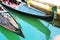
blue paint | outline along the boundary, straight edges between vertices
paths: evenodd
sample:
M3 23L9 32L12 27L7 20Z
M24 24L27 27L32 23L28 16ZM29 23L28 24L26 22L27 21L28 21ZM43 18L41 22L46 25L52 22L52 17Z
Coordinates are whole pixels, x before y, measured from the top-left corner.
M30 9L27 5L23 5L21 4L17 7L19 8L15 8L17 9L24 12L32 14L40 15L41 17L41 15L44 16L45 16L45 13L36 9L31 7Z

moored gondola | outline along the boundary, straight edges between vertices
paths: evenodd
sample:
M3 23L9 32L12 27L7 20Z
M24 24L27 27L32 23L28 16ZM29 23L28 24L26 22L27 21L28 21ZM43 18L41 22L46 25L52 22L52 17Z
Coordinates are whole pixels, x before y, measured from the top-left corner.
M24 38L25 38L23 33L22 28L19 27L21 27L20 24L19 25L16 21L8 11L1 5L0 6L0 25L9 30L13 32L13 33L17 33L15 34L22 36Z
M50 14L51 12L47 11L47 14L45 10L43 11L43 13L41 13L42 11L39 12L39 10L37 11L38 10L32 7L30 9L25 2L19 2L20 4L18 5L18 4L15 4L15 3L12 4L11 1L10 4L8 4L3 1L2 3L2 5L11 9L20 12L20 13L26 14L26 15L30 15L34 17L41 18L42 19L51 21L53 18L52 14ZM27 11L23 10L20 9L18 10L18 9L16 9L16 6L18 7L19 5L23 5L24 7L27 7L27 9L29 9L29 11L27 10ZM13 4L15 4L16 5L14 8ZM37 12L33 12L33 11L37 11ZM12 5L12 6L11 6ZM31 11L32 10L32 11Z
M33 17L36 17L45 20L51 21L52 24L54 24L60 27L59 23L60 21L59 20L60 20L59 16L60 17L60 15L59 15L59 10L57 10L57 6L53 6L51 7L49 5L46 5L41 3L39 3L40 5L36 5L36 4L34 4L33 2L35 2L35 1L32 1L29 5L26 4L27 3L21 2L20 5L17 5L18 6L18 9L15 8L15 7L9 5L10 5L3 2L2 5L7 8L12 10L12 11L15 11L21 14L23 14L23 15L27 15L27 16L33 16ZM44 6L47 8L44 8ZM40 5L42 5L41 7ZM21 8L19 8L20 6ZM41 14L43 14L42 16ZM37 4L38 4L38 1ZM27 8L27 9L24 9ZM31 5L29 6L29 5ZM32 6L30 7L30 6ZM23 7L25 7L23 8ZM22 10L21 9L22 8ZM27 10L25 11L25 10ZM49 10L51 10L49 11ZM28 3L29 3L29 2ZM31 3L32 3L32 4ZM19 9L19 10L18 10ZM38 9L38 10L37 9ZM57 13L57 14L56 14ZM58 21L58 22L57 22Z

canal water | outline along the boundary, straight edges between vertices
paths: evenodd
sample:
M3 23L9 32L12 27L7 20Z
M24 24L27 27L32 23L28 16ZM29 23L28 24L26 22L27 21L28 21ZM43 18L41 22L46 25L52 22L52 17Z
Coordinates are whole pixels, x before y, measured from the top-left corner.
M18 13L14 11L12 11L9 9L7 10L9 10L11 14L15 19L21 26L23 32L25 36L25 38L22 38L22 37L15 34L6 29L1 26L0 27L0 40L46 40L48 38L45 36L49 35L47 36L51 35L50 36L49 40L53 40L53 39L56 35L60 34L60 29L51 24L50 24L47 22L43 20L30 16L26 15L24 15L21 13L16 14ZM28 9L27 10L26 7L22 7L21 8L21 9L20 8L19 6L20 11L21 10L23 10L24 10L23 8L25 8L25 10L26 12ZM39 13L41 13L40 11ZM18 9L19 8L17 8L17 9ZM33 12L34 14L34 11ZM35 10L35 12L36 12L36 11ZM49 24L49 27L48 25Z

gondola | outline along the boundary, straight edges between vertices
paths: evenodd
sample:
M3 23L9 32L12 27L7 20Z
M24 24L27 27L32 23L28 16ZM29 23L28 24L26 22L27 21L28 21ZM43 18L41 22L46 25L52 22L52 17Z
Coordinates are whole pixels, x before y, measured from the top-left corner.
M10 6L10 5L4 2L2 2L2 5L18 12L23 13L23 14L29 15L34 17L41 18L41 19L47 20L48 19L48 21L51 21L53 18L52 14L50 14L51 12L47 12L46 14L45 11L42 13L43 15L40 15L40 12L38 12L39 10L37 11L38 10L32 7L30 9L25 2L21 3L23 6L27 6L28 9L30 10L30 12L26 12L24 10L19 10L12 6ZM38 13L35 13L31 11L32 10L34 11L34 10L37 11ZM19 6L18 4L17 6ZM42 12L42 11L41 11ZM31 12L32 12L32 13ZM49 13L49 14L48 14Z
M15 33L20 36L24 38L25 38L23 33L22 28L19 27L21 27L12 16L0 3L0 26L2 26L7 29L13 32L14 33Z
M2 4L4 7L7 7L8 9L11 9L13 11L19 12L20 14L23 14L23 15L33 16L33 17L36 17L40 19L42 19L47 21L50 22L51 24L53 24L57 26L60 27L59 23L60 21L59 20L60 20L60 18L59 17L60 15L59 15L59 9L57 15L56 15L56 12L57 10L56 9L58 8L56 6L50 7L45 5L46 5L41 3L41 5L46 6L46 8L42 8L42 6L39 5L37 6L33 2L35 2L35 1L31 1L31 3L28 1L26 3L25 2L22 3L23 4L23 6L27 6L27 8L30 10L29 12L27 12L23 10L19 10L14 7L12 7L9 4L6 4L6 3L2 2ZM41 12L44 12L44 13L39 14L41 10ZM32 12L34 10L34 11L37 11L37 13L34 12ZM31 7L28 7L30 5ZM31 11L31 9L34 9ZM41 14L43 14L42 16ZM55 15L57 16L55 17ZM38 5L38 2L37 2ZM26 3L28 3L26 4ZM27 5L27 4L29 4ZM55 9L56 8L56 9ZM51 10L52 9L52 10ZM55 10L54 9L55 9ZM27 10L28 11L28 10ZM50 10L50 11L49 10ZM32 12L32 13L31 12Z
M44 10L48 12L48 11L53 13L50 14L54 13L56 16L56 19L60 20L60 7L59 9L60 6L58 4L48 3L50 2L45 2L42 0L36 0L38 1L34 0L36 1L30 0L26 2L29 3L27 4L39 10L43 9ZM54 11L55 11L56 12L54 12ZM54 15L53 14L53 16L54 16Z

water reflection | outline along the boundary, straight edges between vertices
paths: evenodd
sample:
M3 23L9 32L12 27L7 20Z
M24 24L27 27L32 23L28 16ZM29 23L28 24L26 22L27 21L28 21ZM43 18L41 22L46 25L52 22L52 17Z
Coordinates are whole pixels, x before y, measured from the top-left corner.
M41 32L35 28L31 25L21 19L17 19L17 20L20 24L24 31L25 37L27 38L24 39L20 37L21 40L46 40L46 35Z
M50 29L51 33L51 40L53 40L55 36L60 34L60 28L55 27L55 26L48 23L48 22L41 20L41 21L43 24L44 25ZM49 28L47 25L49 24Z

